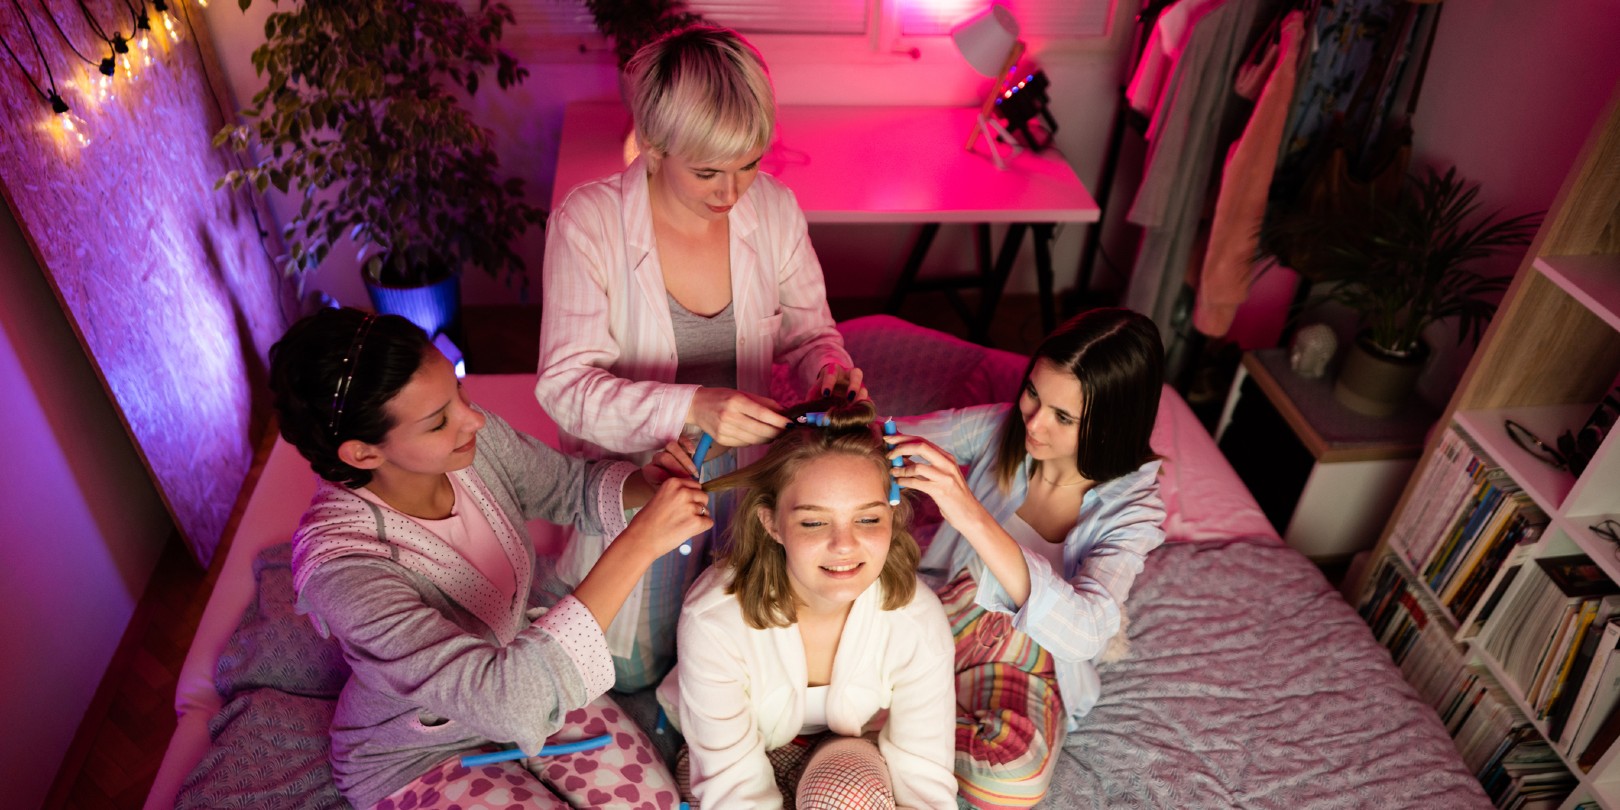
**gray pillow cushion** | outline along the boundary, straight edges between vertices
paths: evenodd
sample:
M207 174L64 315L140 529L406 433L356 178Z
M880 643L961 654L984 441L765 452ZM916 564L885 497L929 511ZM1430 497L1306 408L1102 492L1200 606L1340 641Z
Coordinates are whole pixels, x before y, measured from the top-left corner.
M860 317L838 324L847 351L862 372L869 391L881 415L917 415L945 409L1014 401L1028 357L979 345L887 315ZM771 395L787 407L803 401L805 393L783 365L775 367Z
M216 670L216 687L226 703L245 691L261 687L270 687L298 696L336 698L351 673L335 640L320 638L309 620L294 611L295 596L292 582L290 542L263 549L253 564L257 589L245 610L241 621L219 657Z
M255 810L334 810L351 807L335 788L328 756L329 728L335 705L333 700L292 695L269 687L244 692L231 699L210 722L209 731L214 743L183 783L176 804L177 810L203 810L207 808Z

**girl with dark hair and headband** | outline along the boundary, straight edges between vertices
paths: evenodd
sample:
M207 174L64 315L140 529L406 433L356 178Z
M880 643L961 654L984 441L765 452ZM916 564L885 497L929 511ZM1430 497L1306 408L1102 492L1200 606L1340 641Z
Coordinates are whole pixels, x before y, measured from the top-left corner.
M675 785L642 731L606 696L615 672L603 632L652 561L711 526L706 496L696 482L624 462L589 462L564 456L467 400L449 362L410 321L348 309L324 309L297 322L271 350L271 383L282 434L323 478L293 540L293 570L299 608L323 634L336 638L353 673L343 690L332 723L332 767L337 789L356 807L553 807L675 805ZM535 517L617 537L570 595L550 606L535 586L541 566L524 525ZM534 754L543 746L608 736L606 747L566 756L526 758L467 768L461 756L512 747ZM641 508L626 526L624 509Z

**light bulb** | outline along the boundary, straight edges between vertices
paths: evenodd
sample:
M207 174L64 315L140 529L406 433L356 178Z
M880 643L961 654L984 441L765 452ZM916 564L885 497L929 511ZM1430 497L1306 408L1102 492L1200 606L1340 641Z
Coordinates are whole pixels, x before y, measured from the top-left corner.
M138 79L137 60L131 57L132 50L127 40L120 34L113 34L112 43L116 67L131 81Z
M208 0L197 0L198 6L202 8L207 8L208 4ZM179 0L182 2L184 0Z
M140 69L144 70L152 65L151 42L152 37L150 20L144 9L137 19L135 33L135 55L134 60Z
M179 42L183 37L183 30L176 24L173 15L167 10L163 10L160 15L162 24L166 35L174 42Z
M69 142L81 148L90 146L94 140L87 123L79 115L71 111L57 116L62 131Z
M70 108L54 90L48 95L48 102L53 111L52 128L61 139L70 145L81 148L89 146L93 141L93 135L87 122Z
M115 63L110 56L99 65L84 65L79 85L82 97L98 107L112 99L115 88L114 76L110 73Z
M177 24L171 12L168 0L152 0L152 9L158 13L157 26L155 30L159 43L166 51L170 46L180 41L182 37L183 31Z

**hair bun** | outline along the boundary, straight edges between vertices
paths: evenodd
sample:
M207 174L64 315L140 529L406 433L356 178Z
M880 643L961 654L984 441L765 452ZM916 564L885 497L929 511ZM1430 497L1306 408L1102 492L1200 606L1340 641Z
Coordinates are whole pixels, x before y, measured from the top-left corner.
M876 417L876 409L871 400L862 400L851 403L846 398L834 396L811 400L789 409L784 415L795 420L808 413L826 413L827 422L823 429L842 432L864 428L869 428Z

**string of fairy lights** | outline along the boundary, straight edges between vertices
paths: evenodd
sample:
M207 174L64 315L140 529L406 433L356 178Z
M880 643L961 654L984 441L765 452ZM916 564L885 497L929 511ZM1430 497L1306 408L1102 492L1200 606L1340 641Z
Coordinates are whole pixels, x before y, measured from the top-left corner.
M82 47L69 34L47 0L32 0L38 11L25 8L25 0L8 0L32 46L13 46L0 26L0 48L42 102L50 126L66 143L78 147L89 146L93 139L91 128L77 108L83 106L94 108L111 100L125 87L135 82L176 44L192 35L189 1L206 8L207 0L114 0L109 4L116 21L105 22L82 0L72 0L84 16L88 33L97 41ZM40 32L48 42L52 30L65 45L68 53L78 60L77 70L59 74L52 66L51 54L60 53L56 48L47 49Z

